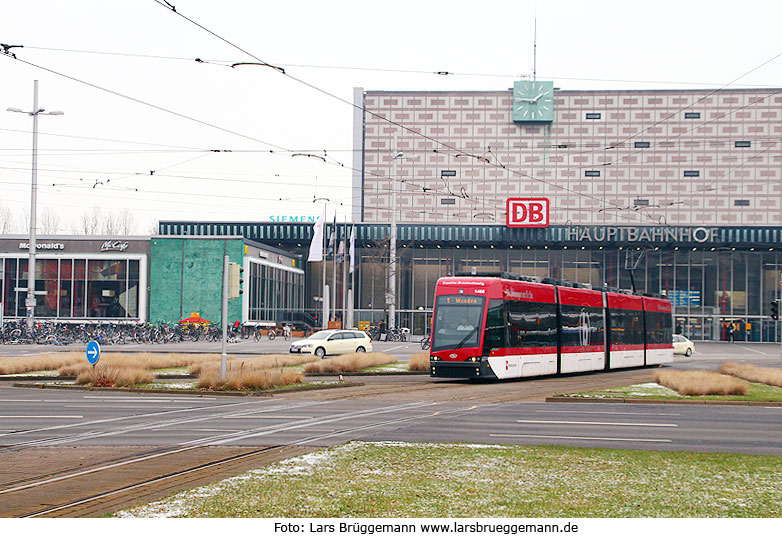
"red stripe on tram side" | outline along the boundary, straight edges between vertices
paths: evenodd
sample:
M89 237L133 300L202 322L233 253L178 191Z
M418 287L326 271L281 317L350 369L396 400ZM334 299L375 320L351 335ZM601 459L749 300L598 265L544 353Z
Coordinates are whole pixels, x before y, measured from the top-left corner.
M671 313L672 307L670 301L666 299L653 298L647 297L643 297L644 310L651 312Z
M534 347L512 348L505 348L492 350L490 356L508 356L523 355L521 356L532 355L557 354L557 348L555 345L550 347Z
M673 343L669 344L663 343L661 344L647 344L647 348L650 349L672 349L673 347Z
M595 345L593 346L563 346L561 349L563 353L575 353L598 352L603 352L605 348L603 345Z
M629 351L640 350L640 351L644 350L644 344L626 344L620 345L618 344L614 345L612 344L610 348L611 351Z
M558 287L559 299L560 304L572 306L582 306L603 307L603 302L602 293L597 291L585 289L577 289L565 287Z
M642 311L643 309L643 298L640 296L621 294L620 293L608 292L607 294L607 306L611 309L633 310Z

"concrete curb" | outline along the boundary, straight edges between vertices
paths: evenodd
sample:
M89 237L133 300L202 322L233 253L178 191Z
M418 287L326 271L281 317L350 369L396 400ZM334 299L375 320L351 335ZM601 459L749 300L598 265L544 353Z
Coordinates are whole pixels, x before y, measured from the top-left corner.
M633 399L611 398L590 398L568 397L549 397L544 400L548 403L561 403L565 402L572 403L618 403L641 404L673 404L696 405L727 405L750 406L775 407L782 407L782 402L768 402L728 400L683 400L661 399Z
M262 397L272 397L279 394L343 388L359 386L363 386L365 383L343 382L323 386L311 387L287 388L283 389L247 392L237 391L214 391L192 390L185 389L181 390L166 389L115 387L93 387L69 385L55 385L44 383L13 383L11 387L26 388L76 390L92 392L96 391L119 392L165 394L209 396L221 395L249 397L253 396Z
M349 376L354 377L405 375L429 375L429 371L400 371L396 372L345 372L341 373L325 372L307 373L304 377L337 377L341 374L344 378ZM0 375L0 382L5 381L9 382L34 381L72 381L77 378L74 376L43 376L5 375ZM195 380L198 376L185 374L162 374L155 377L155 381L162 380Z
M365 376L381 376L404 375L429 375L429 371L398 371L394 372L341 372L343 373L328 372L306 373L305 377L330 377L342 375L343 377L352 376L358 377Z

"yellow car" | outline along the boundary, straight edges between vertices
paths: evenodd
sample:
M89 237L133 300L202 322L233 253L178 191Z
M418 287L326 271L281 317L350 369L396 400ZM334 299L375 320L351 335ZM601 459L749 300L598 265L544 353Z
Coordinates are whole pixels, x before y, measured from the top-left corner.
M673 335L673 354L679 354L687 356L685 357L690 357L694 352L694 343L685 337L681 335Z
M291 353L313 354L320 358L329 355L337 355L357 352L359 353L372 351L372 344L371 340L363 331L355 330L337 330L331 329L316 332L306 339L295 341L291 344L289 351Z

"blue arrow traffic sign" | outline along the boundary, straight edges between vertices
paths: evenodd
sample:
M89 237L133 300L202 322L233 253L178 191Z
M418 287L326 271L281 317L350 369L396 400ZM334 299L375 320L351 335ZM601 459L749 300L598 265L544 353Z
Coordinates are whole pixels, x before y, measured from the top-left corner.
M98 361L100 354L100 346L97 341L91 340L87 345L86 350L87 360L91 365L95 365Z

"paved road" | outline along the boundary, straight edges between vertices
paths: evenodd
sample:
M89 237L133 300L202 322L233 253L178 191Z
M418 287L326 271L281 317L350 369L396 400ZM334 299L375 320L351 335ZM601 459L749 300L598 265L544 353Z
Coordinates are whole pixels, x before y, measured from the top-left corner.
M171 344L128 344L112 346L102 346L102 353L111 352L146 352L221 353L221 342L200 342L183 342ZM252 339L244 340L228 344L228 354L254 354L287 353L293 339L285 341L281 336L272 341L266 339L256 342ZM27 356L44 353L75 351L85 352L86 344L75 343L65 346L41 345L0 345L0 356ZM421 352L420 341L410 342L373 342L374 351L394 354L403 362L407 361L412 354Z
M548 386L573 385L601 383L612 387L612 379L633 374L631 370L581 376L530 380L493 384L453 383L416 376L405 382L380 378L365 381L380 388L379 397L340 398L340 389L306 393L305 397L241 398L214 396L161 395L40 390L0 386L0 445L15 447L74 445L96 446L196 444L232 445L281 444L328 445L352 439L526 443L551 443L568 445L782 454L782 408L705 406L519 403L518 393L534 386L542 394ZM678 358L673 367L713 369L726 360L745 361L768 366L778 366L778 347L772 344L716 344L700 344L692 359ZM378 348L403 355L419 351L417 344L379 343ZM269 351L274 341L248 345ZM383 395L383 382L396 393ZM503 397L502 392L513 393L513 399ZM648 375L649 369L640 369L639 374ZM448 393L447 397L435 397L435 393Z
M221 396L189 396L82 392L13 388L0 386L0 443L2 450L39 447L72 446L230 446L291 445L326 446L354 439L424 442L462 442L520 444L552 444L622 448L706 451L782 455L782 407L590 404L494 403L353 400L323 401L281 397L267 398L233 398Z

